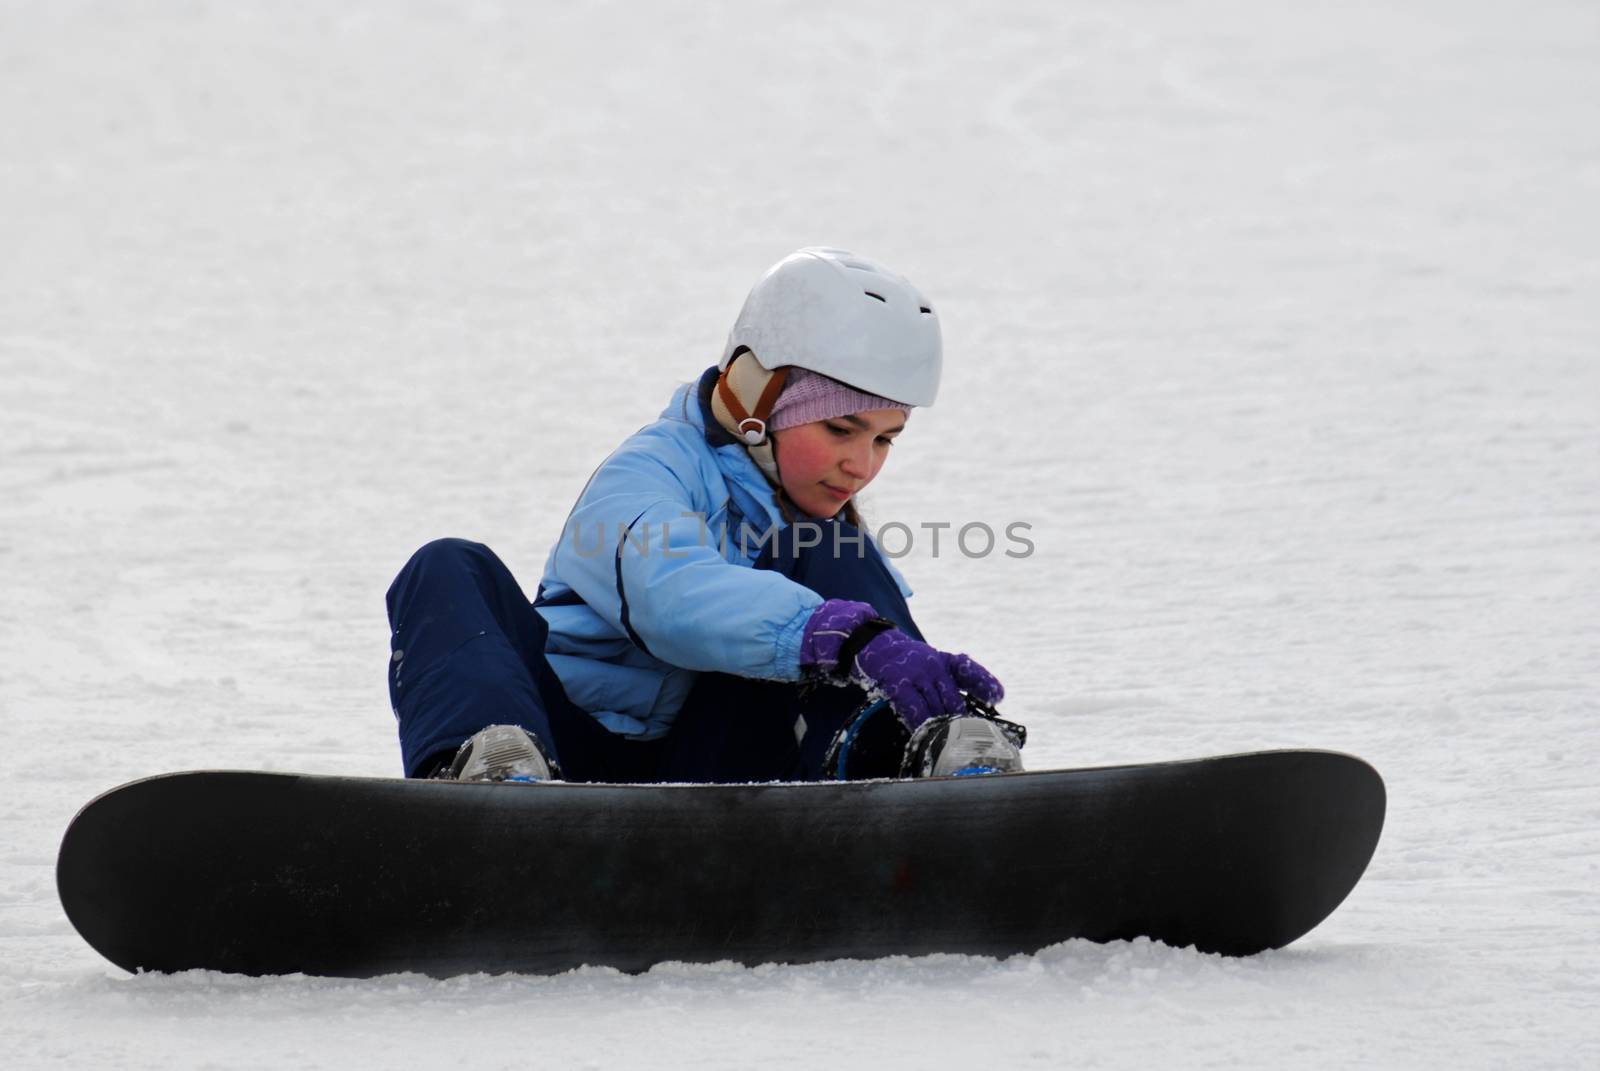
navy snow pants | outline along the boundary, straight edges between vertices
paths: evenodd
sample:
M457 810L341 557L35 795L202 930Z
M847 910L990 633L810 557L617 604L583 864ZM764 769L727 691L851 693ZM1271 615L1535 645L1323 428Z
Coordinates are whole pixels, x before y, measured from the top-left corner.
M409 777L428 777L470 735L490 724L519 724L534 732L559 761L567 780L617 782L732 782L817 779L832 735L866 699L860 688L817 683L761 680L720 673L701 673L666 737L643 743L614 734L570 701L545 658L546 625L502 561L486 545L445 538L425 545L405 565L386 594L391 631L390 698L398 722L404 772ZM921 638L892 574L870 542L854 543L859 533L841 521L823 523L824 538L814 546L788 527L768 546L754 567L772 569L826 597L866 601L909 634Z

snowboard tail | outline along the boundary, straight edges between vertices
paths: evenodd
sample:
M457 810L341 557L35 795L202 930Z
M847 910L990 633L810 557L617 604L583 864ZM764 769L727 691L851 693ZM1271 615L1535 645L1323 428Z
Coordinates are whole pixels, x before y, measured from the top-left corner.
M58 887L67 915L89 944L122 968L363 976L410 970L440 976L483 971L557 972L588 963L638 972L665 961L802 962L944 952L1005 956L1073 938L1107 941L1143 936L1208 952L1243 956L1290 943L1327 918L1356 884L1375 849L1386 809L1382 780L1360 759L1331 752L1285 750L1160 764L926 780L737 785L501 785L238 772L172 773L124 785L87 804L66 831L58 862Z

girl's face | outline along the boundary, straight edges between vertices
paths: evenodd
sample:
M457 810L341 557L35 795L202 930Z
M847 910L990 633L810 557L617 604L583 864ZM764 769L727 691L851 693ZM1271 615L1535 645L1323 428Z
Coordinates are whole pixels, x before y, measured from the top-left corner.
M873 410L800 425L773 434L775 455L783 489L797 506L810 516L821 518L833 517L852 497L874 479L886 459L892 442L904 428L907 414L898 409Z

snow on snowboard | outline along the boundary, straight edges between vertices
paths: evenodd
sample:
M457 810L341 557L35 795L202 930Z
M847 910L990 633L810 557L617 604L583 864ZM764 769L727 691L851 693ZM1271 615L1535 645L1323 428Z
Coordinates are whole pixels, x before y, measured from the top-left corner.
M1327 918L1357 883L1375 849L1386 809L1383 782L1362 760L1332 751L1276 751L1156 764L921 780L731 785L480 784L242 772L179 772L132 782L96 798L75 817L62 842L56 880L67 915L89 944L123 969L368 976L385 973L556 972L591 963L635 972L665 961L803 962L944 952L1004 956L1075 938L1105 941L1141 937L1233 956L1287 945Z

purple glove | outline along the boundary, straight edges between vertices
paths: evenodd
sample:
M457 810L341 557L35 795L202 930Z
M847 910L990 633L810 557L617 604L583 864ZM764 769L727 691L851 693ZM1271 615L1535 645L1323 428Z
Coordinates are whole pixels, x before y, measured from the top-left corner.
M817 608L806 625L801 645L800 664L854 682L875 698L885 698L910 730L939 714L961 714L965 709L962 691L992 705L1004 697L1000 681L967 655L942 652L906 634L878 615L869 603L830 599Z

